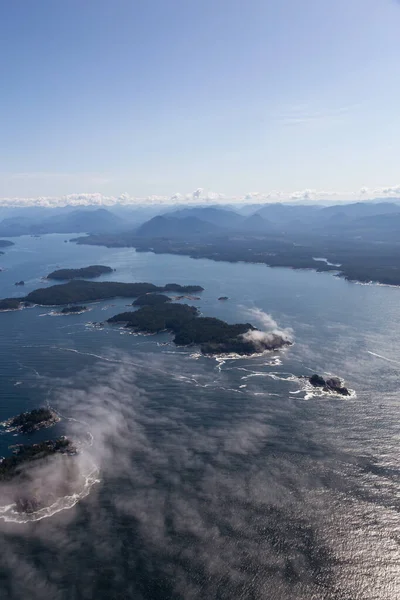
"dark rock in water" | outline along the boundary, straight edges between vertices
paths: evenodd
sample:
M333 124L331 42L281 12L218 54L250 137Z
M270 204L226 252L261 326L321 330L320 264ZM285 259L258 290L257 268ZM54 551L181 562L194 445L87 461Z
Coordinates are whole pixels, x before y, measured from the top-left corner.
M25 284L26 283L22 280L20 281L15 283L15 286L24 286Z
M314 374L309 378L309 382L315 387L324 387L326 384L325 379L319 375L318 374Z
M332 377L334 378L327 379L326 382L326 386L327 386L329 390L335 391L335 392L346 396L351 395L349 391L346 387L342 386L342 383L340 379L336 377Z
M227 296L222 296L217 299L220 301L225 301L229 299Z
M331 391L345 396L351 395L348 389L342 385L340 378L336 377L332 377L326 380L322 376L315 374L309 377L309 382L315 387L320 387L327 392Z

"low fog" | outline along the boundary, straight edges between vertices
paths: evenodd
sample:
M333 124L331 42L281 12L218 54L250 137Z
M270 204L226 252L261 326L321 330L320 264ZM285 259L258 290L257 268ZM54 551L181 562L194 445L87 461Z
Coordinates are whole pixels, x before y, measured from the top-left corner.
M245 342L251 342L254 346L256 351L261 352L282 345L293 343L293 334L292 330L288 328L284 329L280 328L275 320L268 314L258 308L246 309L247 314L257 326L261 328L260 330L250 330L241 336Z
M325 514L325 526L321 522L326 493L341 495L345 484L334 480L337 492L327 487L326 471L334 473L339 456L327 437L317 440L313 422L308 425L299 409L279 393L281 382L271 379L247 378L251 368L230 363L229 372L205 369L203 363L181 353L178 364L174 356L152 356L152 360L115 355L68 380L42 381L53 407L65 416L66 435L74 440L84 440L78 460L79 467L96 465L96 477L80 498L52 516L36 522L16 523L0 521L0 549L2 557L2 600L16 600L21 598L62 600L114 598L148 600L217 598L224 599L269 599L284 600L312 600L333 599L335 559L330 543L329 515ZM53 460L44 467L48 483L59 482L59 466ZM273 320L257 311L266 328L277 329ZM288 391L297 384L285 383ZM78 475L74 484L83 485ZM233 376L238 381L232 388Z

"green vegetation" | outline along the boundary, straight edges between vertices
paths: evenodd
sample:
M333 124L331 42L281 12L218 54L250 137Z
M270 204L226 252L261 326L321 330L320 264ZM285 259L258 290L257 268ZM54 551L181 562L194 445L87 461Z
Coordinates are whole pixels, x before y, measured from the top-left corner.
M40 408L38 409L34 409L29 412L22 413L11 419L6 423L12 428L16 428L22 433L30 433L40 428L52 425L59 420L56 413L46 408Z
M90 266L81 268L73 269L62 269L56 270L51 273L47 276L47 279L64 280L80 279L89 278L95 278L107 273L111 273L113 269L107 266L99 265L92 265Z
M259 341L257 345L250 340L244 340L242 336L250 330L256 330L250 323L238 324L230 324L218 319L198 316L198 311L195 307L182 304L171 304L165 303L157 306L145 306L134 312L127 312L116 315L108 320L109 323L126 323L127 327L133 328L137 331L149 333L155 333L167 330L174 333L174 343L178 345L200 345L202 353L207 354L234 353L246 355L255 353L267 349L276 349L290 343L277 335L263 346Z
M67 283L56 285L46 288L38 289L30 293L26 296L26 300L35 304L44 305L60 305L78 302L91 302L102 299L106 299L116 297L137 297L143 294L154 291L158 291L158 287L150 283L130 283L108 282L93 282L82 280L73 280Z
M158 306L166 303L172 301L168 296L161 294L155 294L151 293L140 296L134 300L133 305L136 306Z
M149 283L94 282L78 279L62 284L54 285L47 288L40 288L29 293L26 297L15 299L11 298L0 300L0 310L6 310L19 308L21 302L46 306L65 305L80 302L93 302L98 300L107 299L118 297L127 297L136 298L149 293L170 291L171 289L179 291L201 291L204 289L200 286L181 286L177 284L167 284L167 286L159 286Z
M4 458L0 465L0 481L9 480L20 474L23 466L28 463L51 456L58 453L76 452L69 439L63 437L54 440L46 441L37 444L29 445L20 445L16 447L12 456Z
M200 292L204 291L204 288L198 285L182 285L174 283L170 283L165 285L162 291L169 292L178 292L184 294L188 294Z
M61 310L61 314L70 314L79 313L83 312L87 310L87 307L85 306L81 306L77 305L79 306L74 306L66 307Z
M167 330L177 332L188 322L194 319L198 312L196 308L186 305L165 303L158 306L144 306L136 311L119 314L109 319L109 323L125 322L128 326L136 329L139 331L149 333L155 333Z
M193 258L204 258L216 261L262 263L271 267L286 267L296 269L311 269L320 272L333 272L350 281L373 282L400 286L400 248L397 231L390 237L376 240L343 233L340 228L332 234L320 234L314 230L306 234L299 231L284 232L272 234L240 234L205 236L201 239L160 239L140 238L128 233L117 237L111 236L94 235L75 239L78 244L103 245L110 247L134 247L139 252L153 252L157 254L173 254L189 256ZM329 263L319 260L314 257L324 257Z
M0 311L15 310L19 309L21 305L21 302L25 299L21 298L8 298L0 300Z

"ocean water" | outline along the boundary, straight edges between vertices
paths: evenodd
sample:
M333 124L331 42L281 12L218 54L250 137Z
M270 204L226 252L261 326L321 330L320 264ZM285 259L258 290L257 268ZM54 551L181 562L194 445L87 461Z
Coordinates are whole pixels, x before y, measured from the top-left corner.
M129 298L92 303L90 313L57 317L54 309L39 307L0 314L0 420L47 402L64 417L55 428L34 433L28 440L34 442L60 434L75 435L78 426L88 433L85 480L73 497L62 499L46 512L28 521L0 502L0 599L165 599L390 600L400 597L400 478L399 459L400 427L400 289L390 287L349 283L330 274L218 262L64 243L70 236L50 235L39 238L21 237L0 258L0 297L17 296L50 283L40 279L55 268L107 264L116 270L104 280L197 283L206 289L195 302L204 315L220 317L230 322L255 322L254 308L271 316L280 328L290 328L295 344L284 351L250 358L206 358L191 348L175 348L166 333L155 336L133 335L117 327L95 325L126 308ZM351 398L313 392L300 376L313 373L340 375L352 391ZM9 454L9 446L27 439L4 431L0 433L0 457ZM13 285L20 280L27 282L24 288ZM226 303L217 300L221 295L230 297Z

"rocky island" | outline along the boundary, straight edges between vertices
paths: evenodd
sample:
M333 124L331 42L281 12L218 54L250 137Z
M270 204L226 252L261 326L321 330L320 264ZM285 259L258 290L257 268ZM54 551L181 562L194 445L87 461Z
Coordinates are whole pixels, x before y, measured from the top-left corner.
M33 409L32 411L23 413L11 418L2 424L7 427L9 431L17 431L20 433L31 433L40 429L50 427L59 421L60 421L60 417L53 411L47 408L41 408L37 409Z
M47 275L47 279L60 280L67 280L91 278L95 278L105 274L113 272L113 269L107 266L101 265L92 265L87 267L72 269L59 269L54 271Z
M207 317L200 317L198 311L195 307L184 304L176 304L165 303L155 306L143 306L136 311L118 314L108 320L111 324L124 323L126 327L145 333L155 333L166 331L174 333L174 344L182 346L199 345L202 353L211 355L233 353L244 355L249 355L262 352L266 350L275 350L291 344L290 340L278 334L261 332L249 323L237 324L229 324L219 319Z
M317 374L313 374L312 376L307 378L313 387L321 388L324 392L333 392L345 396L349 396L350 394L348 388L344 387L340 378L336 377L325 379L321 376Z

